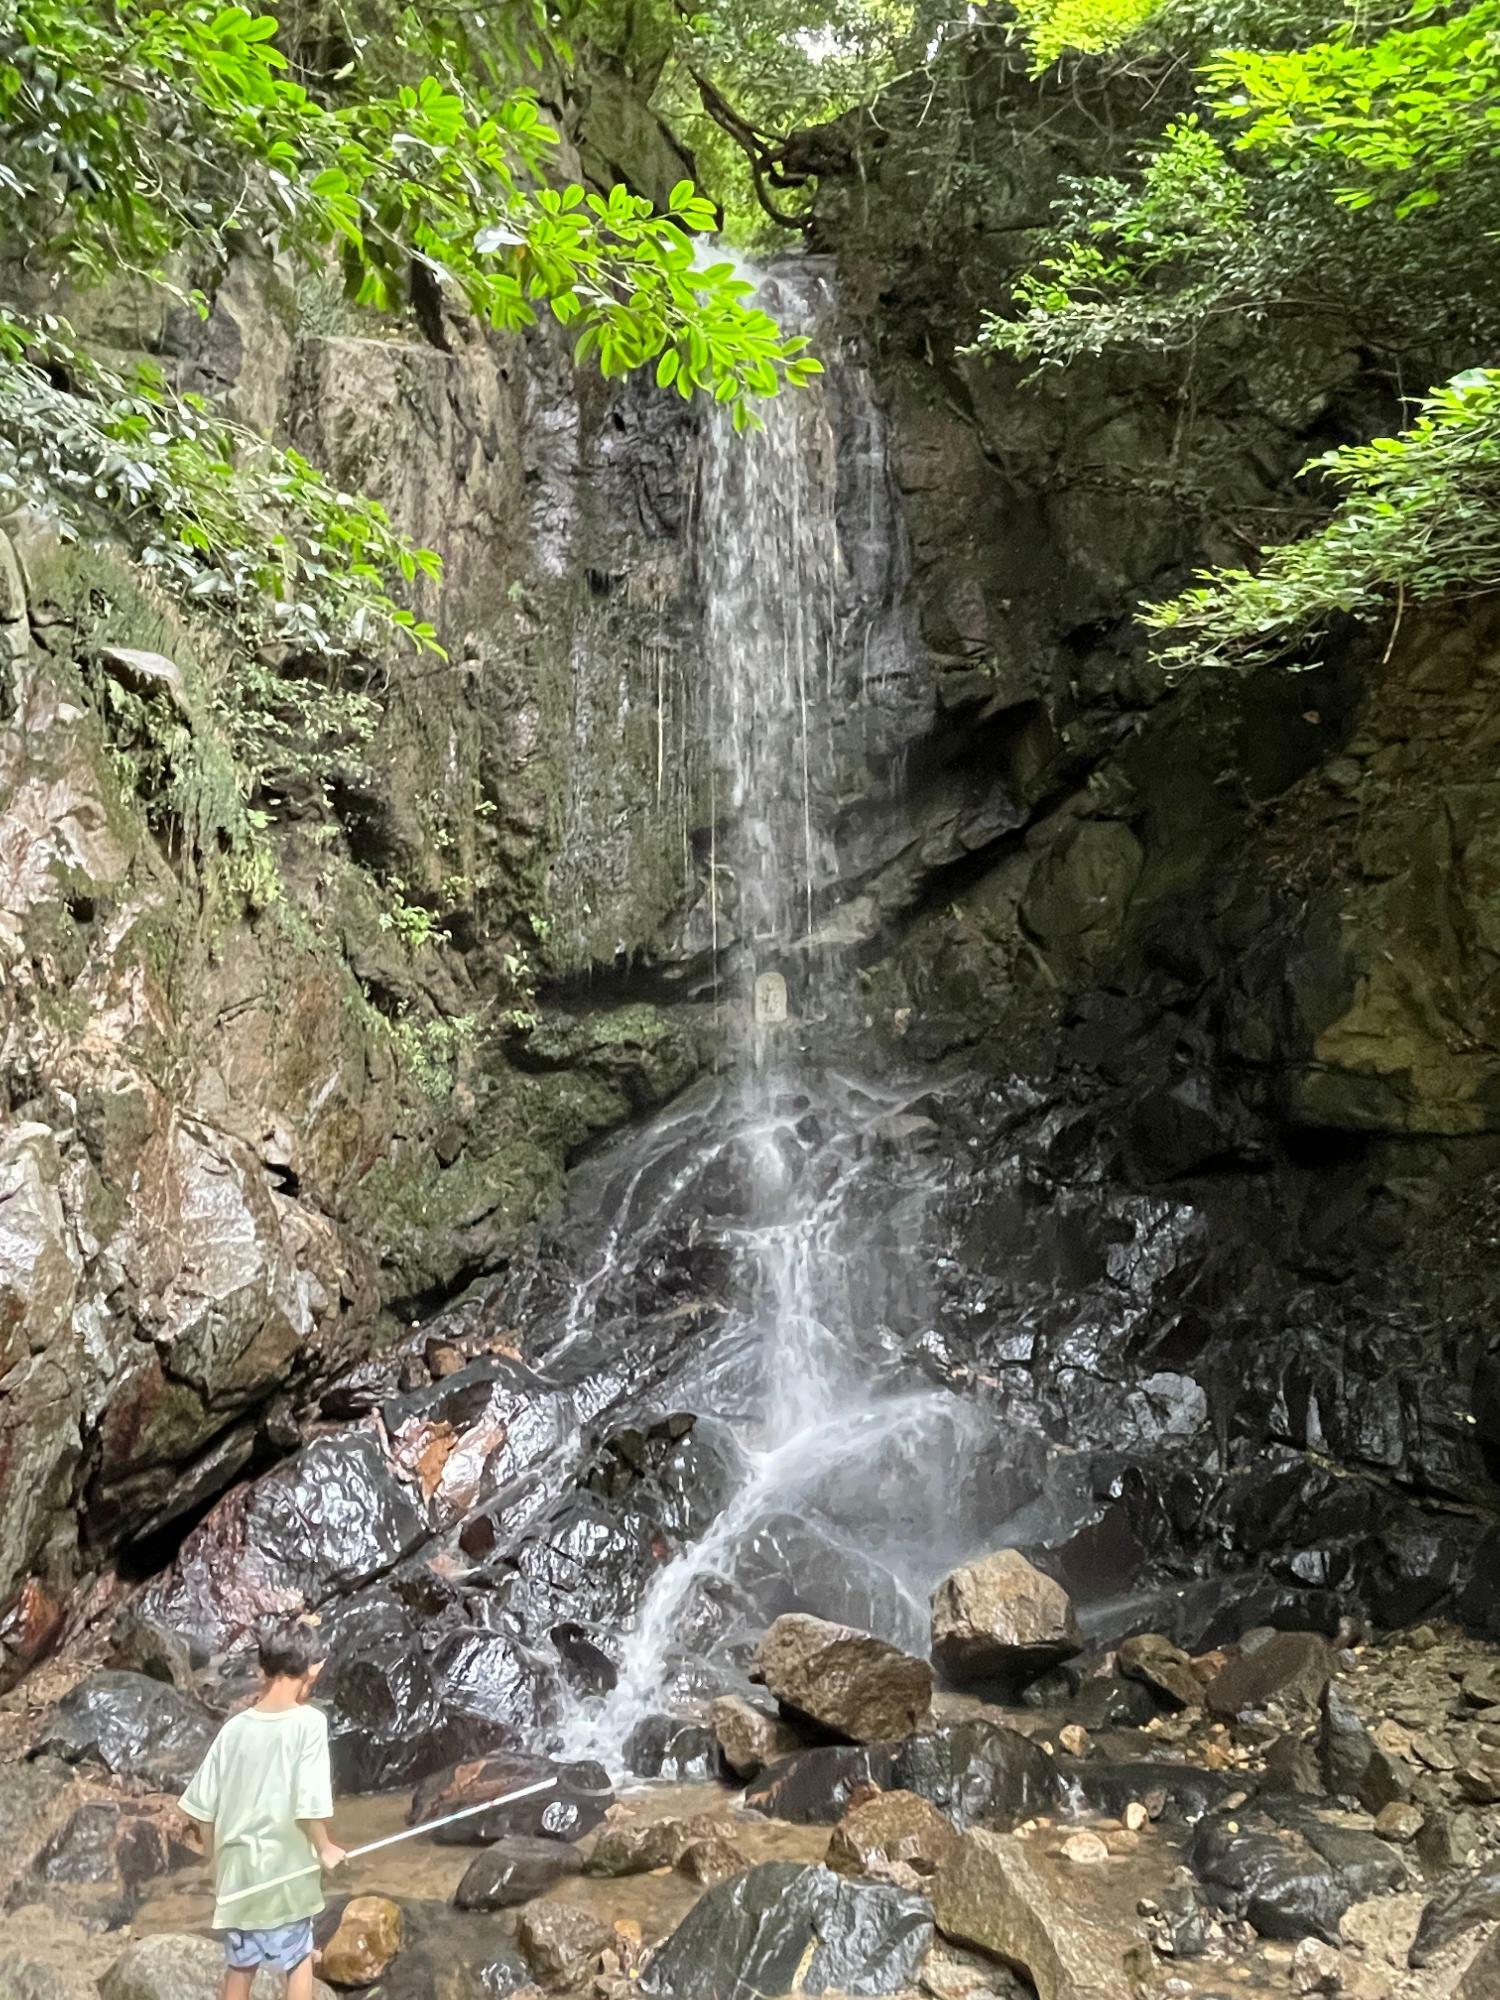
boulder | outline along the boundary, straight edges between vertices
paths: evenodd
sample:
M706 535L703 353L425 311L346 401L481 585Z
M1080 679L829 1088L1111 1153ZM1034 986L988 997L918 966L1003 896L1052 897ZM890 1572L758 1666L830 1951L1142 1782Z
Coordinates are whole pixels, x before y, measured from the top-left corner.
M796 1731L779 1716L738 1696L724 1696L711 1703L708 1722L723 1762L734 1775L747 1780L754 1779L768 1765L802 1747Z
M146 1883L199 1860L198 1852L184 1841L184 1822L175 1809L145 1801L95 1801L81 1805L46 1845L25 1885L25 1900L49 1903L68 1917L116 1929L131 1917Z
M747 1857L722 1827L712 1834L695 1841L683 1851L674 1864L677 1872L693 1883L707 1887L723 1882L743 1872L750 1865Z
M1117 1649L1117 1661L1121 1675L1148 1686L1168 1710L1180 1710L1203 1706L1204 1685L1193 1672L1187 1653L1160 1634L1151 1633L1126 1639Z
M531 1971L490 1912L470 1913L441 1902L410 1900L402 1904L403 1947L377 1983L378 2000L504 2000L504 1996L533 1988Z
M830 1734L857 1744L900 1738L918 1726L930 1711L932 1680L929 1665L862 1631L794 1612L777 1619L764 1636L751 1663L750 1679L764 1685L789 1712Z
M1409 1953L1409 1963L1414 1970L1424 1967L1458 1937L1480 1924L1500 1921L1500 1867L1488 1867L1460 1876L1433 1896L1424 1907Z
M585 1872L594 1877L619 1878L675 1866L689 1847L723 1835L724 1821L705 1815L689 1819L671 1818L640 1823L623 1822L605 1827L599 1835L585 1865Z
M1229 1721L1264 1709L1273 1703L1290 1710L1314 1710L1331 1678L1334 1657L1326 1641L1314 1632L1275 1632L1252 1651L1244 1651L1228 1662L1208 1684L1203 1698L1210 1714Z
M1137 2000L1138 1984L1153 1962L1148 1938L1135 1927L1102 1919L1088 1871L1057 1863L1034 1843L978 1829L965 1834L935 1878L932 1907L938 1928L954 1941L975 1946L1022 1974L1035 1988L1039 2000Z
M959 1837L952 1823L930 1802L909 1792L890 1790L853 1808L837 1825L829 1841L825 1865L844 1875L880 1875L890 1863L906 1863L919 1875L933 1875L955 1846Z
M185 1790L222 1721L193 1696L137 1673L104 1670L90 1675L65 1694L43 1726L32 1754L50 1753L72 1762L96 1763L117 1776L140 1779L159 1791Z
M1041 1746L1019 1732L980 1718L932 1727L894 1746L888 1788L912 1793L928 1801L957 1828L979 1825L1009 1827L1053 1807L1057 1797L1056 1763Z
M578 1985L596 1968L599 1959L612 1940L612 1932L587 1910L545 1899L524 1908L517 1923L516 1940L520 1953L537 1980L546 1987L556 1989Z
M622 1763L633 1775L682 1782L717 1775L718 1747L710 1728L666 1715L647 1715L631 1730L621 1750Z
M365 1895L352 1898L343 1906L332 1934L321 1945L320 1972L329 1983L339 1988L364 1988L380 1979L402 1948L403 1930L400 1908L385 1896Z
M896 1751L890 1745L831 1747L805 1750L771 1763L745 1793L745 1805L769 1817L800 1824L836 1824L856 1799L891 1786Z
M1465 1970L1454 1995L1454 2000L1500 2000L1500 1931L1496 1931L1480 1948ZM0 1992L0 2000L4 2000L3 1992Z
M1232 1794L1245 1791L1245 1781L1236 1775L1199 1769L1193 1765L1134 1761L1058 1758L1054 1765L1062 1801L1067 1811L1122 1818L1131 1803L1145 1803L1150 1818L1188 1826L1221 1807Z
M1199 1820L1186 1859L1214 1906L1231 1916L1245 1919L1264 1938L1293 1942L1310 1935L1335 1946L1340 1942L1340 1919L1352 1904L1405 1885L1406 1867L1390 1845L1365 1831L1353 1831L1326 1818L1304 1803L1289 1797L1264 1801L1260 1807L1236 1814L1216 1813Z
M100 2000L219 2000L223 1977L222 1946L206 1937L166 1933L141 1938L130 1944L98 1981ZM280 1975L264 1968L253 1983L252 2000L282 2000L284 1981ZM320 1980L314 1981L315 2000L335 2000L330 1988Z
M1326 1790L1335 1797L1352 1798L1373 1814L1407 1797L1411 1786L1403 1763L1378 1746L1366 1726L1333 1680L1322 1692L1316 1750L1318 1773Z
M584 1864L575 1847L556 1840L524 1835L506 1835L476 1855L454 1891L453 1901L458 1910L489 1911L522 1905L544 1894L563 1878L582 1871Z
M898 1993L909 1987L932 1941L931 1913L922 1897L886 1885L854 1883L824 1868L775 1861L752 1868L708 1890L656 1953L642 1983L645 1991L666 2000L723 2000L730 1994L786 1994L870 1996Z
M496 1804L492 1812L478 1812L432 1836L441 1845L485 1844L515 1833L565 1841L578 1840L600 1823L615 1798L604 1767L588 1761L565 1763L542 1756L504 1752L459 1763L425 1781L416 1791L407 1815L409 1825L422 1824L545 1781L548 1788L512 1802Z
M1018 1685L1082 1649L1082 1637L1068 1592L1015 1550L1007 1548L953 1571L932 1594L932 1657L945 1675L958 1682L997 1681Z

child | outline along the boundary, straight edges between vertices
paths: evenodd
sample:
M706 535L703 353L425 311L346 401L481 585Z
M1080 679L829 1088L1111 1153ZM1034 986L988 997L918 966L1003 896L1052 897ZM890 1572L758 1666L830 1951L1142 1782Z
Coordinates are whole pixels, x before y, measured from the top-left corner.
M313 1917L325 1907L318 1867L336 1869L345 1853L330 1839L326 1823L333 1813L326 1717L307 1702L321 1666L312 1631L292 1624L263 1637L257 1651L266 1686L258 1703L232 1717L219 1732L179 1804L193 1821L212 1826L216 1897L213 1928L225 1935L224 2000L249 2000L257 1970L264 1965L284 1975L286 2000L311 2000L313 1989ZM309 1872L281 1886L237 1896L279 1876L304 1868Z

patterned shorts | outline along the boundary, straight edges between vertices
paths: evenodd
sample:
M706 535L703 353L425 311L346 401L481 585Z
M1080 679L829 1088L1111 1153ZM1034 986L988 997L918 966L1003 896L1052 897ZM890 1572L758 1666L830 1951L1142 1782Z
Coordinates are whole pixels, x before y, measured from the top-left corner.
M314 1945L313 1922L310 1918L274 1928L238 1930L230 1929L224 1935L224 1954L226 1966L233 1970L254 1970L264 1965L280 1972L291 1972L313 1953Z

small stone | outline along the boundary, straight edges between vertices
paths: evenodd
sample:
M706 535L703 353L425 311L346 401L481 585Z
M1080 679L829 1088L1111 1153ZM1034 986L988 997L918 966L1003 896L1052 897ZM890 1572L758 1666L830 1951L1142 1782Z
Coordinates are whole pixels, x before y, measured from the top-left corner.
M1447 1745L1425 1733L1416 1733L1411 1738L1411 1751L1419 1761L1430 1769L1444 1773L1454 1771L1458 1765L1458 1759Z
M321 1975L334 1986L361 1988L375 1984L402 1948L402 1919L399 1907L387 1897L371 1895L352 1898L342 1911L334 1934L322 1948Z
M1188 1655L1160 1634L1145 1634L1125 1640L1118 1649L1117 1658L1121 1674L1144 1683L1170 1708L1179 1710L1200 1707L1204 1697L1203 1684L1193 1670Z
M1133 1801L1125 1806L1122 1818L1125 1828L1131 1832L1139 1832L1147 1825L1149 1818L1147 1808L1143 1802Z
M1411 1733L1388 1717L1378 1722L1370 1732L1374 1743L1389 1755L1403 1758L1411 1756L1413 1745Z
M1406 1643L1412 1651L1420 1653L1428 1652L1436 1648L1440 1642L1437 1632L1429 1625L1423 1624L1412 1629L1406 1636Z
M1082 1830L1071 1835L1062 1843L1061 1853L1070 1862L1080 1865L1094 1865L1109 1860L1109 1850L1105 1840L1098 1834L1089 1830Z
M1301 1994L1332 1994L1338 1992L1343 1982L1342 1958L1340 1952L1323 1941L1308 1937L1300 1940L1293 1950L1291 1968L1294 1989Z
M726 1834L721 1833L709 1838L697 1841L683 1851L675 1863L676 1870L692 1882L705 1887L727 1880L745 1870L750 1864L747 1858Z
M1424 1816L1420 1808L1406 1802L1392 1801L1381 1809L1374 1820L1374 1832L1383 1839L1403 1844L1414 1839L1421 1830L1424 1823Z
M1456 1770L1456 1782L1462 1796L1472 1803L1486 1805L1500 1802L1500 1770L1494 1763L1473 1761Z
M1087 1730L1075 1722L1063 1726L1058 1733L1058 1740L1064 1752L1075 1757L1080 1757L1087 1753L1090 1743L1090 1739Z
M1230 1661L1206 1688L1204 1698L1210 1713L1226 1720L1264 1709L1273 1701L1289 1709L1315 1707L1332 1674L1332 1653L1325 1640L1313 1632L1275 1632L1249 1649L1249 1634L1239 1657Z

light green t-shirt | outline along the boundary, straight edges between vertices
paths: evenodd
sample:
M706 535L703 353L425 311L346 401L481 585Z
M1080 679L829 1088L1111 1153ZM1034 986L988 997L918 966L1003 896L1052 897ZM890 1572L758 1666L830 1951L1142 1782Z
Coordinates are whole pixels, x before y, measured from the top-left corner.
M184 1813L213 1827L216 1904L214 1929L269 1929L315 1915L324 1908L321 1876L311 1844L297 1823L332 1817L331 1779L326 1716L319 1710L305 1704L282 1710L247 1709L226 1722L179 1802ZM311 1872L283 1885L224 1904L231 1893L308 1866Z

